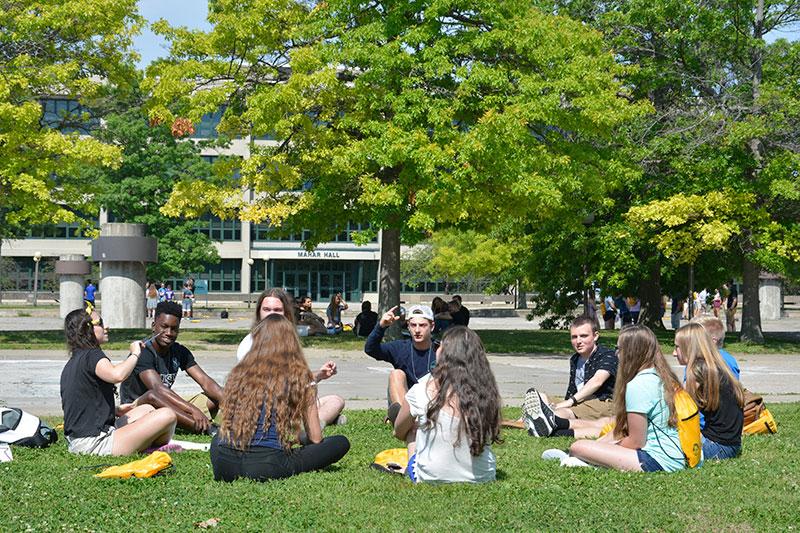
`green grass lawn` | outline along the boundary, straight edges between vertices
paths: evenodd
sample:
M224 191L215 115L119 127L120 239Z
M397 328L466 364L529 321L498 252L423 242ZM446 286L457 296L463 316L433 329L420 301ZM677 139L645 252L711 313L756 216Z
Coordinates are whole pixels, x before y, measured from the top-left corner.
M97 463L126 463L124 458L75 457L67 453L63 437L52 448L41 450L14 448L14 462L0 464L0 531L46 531L57 530L134 531L191 530L194 523L219 517L219 531L347 530L429 531L520 530L572 531L632 530L709 531L796 530L800 516L800 403L769 406L779 423L778 435L745 437L743 455L738 459L707 464L700 469L672 474L637 474L591 469L566 469L538 458L546 447L567 448L570 438L535 439L518 430L503 431L504 444L494 446L498 461L498 482L482 485L415 486L403 477L387 475L368 468L376 452L399 444L381 422L382 411L348 411L349 424L330 429L349 437L352 450L339 464L325 471L267 483L238 481L231 484L214 482L208 453L196 452L173 454L175 468L163 476L142 480L99 480L92 477ZM518 415L512 408L507 415Z
M480 330L480 335L488 352L508 354L518 353L531 354L569 354L571 350L568 331L556 330ZM768 354L773 353L800 354L800 335L791 333L766 333L766 344L756 345L739 342L737 337L729 335L726 347L732 354ZM0 331L0 347L6 349L64 349L63 332L55 330L37 331ZM193 350L211 350L236 346L245 334L244 330L185 329L180 334L179 341ZM304 346L317 347L327 347L344 350L363 350L364 340L349 334L332 336L306 337L302 339ZM110 331L110 342L104 348L112 350L124 350L132 339L149 337L151 330L139 329L119 329ZM669 331L662 331L656 333L665 353L672 353L674 334ZM600 343L614 347L619 331L602 331Z

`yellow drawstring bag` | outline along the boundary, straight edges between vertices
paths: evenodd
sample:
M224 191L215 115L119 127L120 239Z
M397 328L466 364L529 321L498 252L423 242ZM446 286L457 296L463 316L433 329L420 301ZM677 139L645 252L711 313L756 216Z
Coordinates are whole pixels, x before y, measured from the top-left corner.
M404 475L408 462L408 452L407 448L395 448L385 450L377 454L371 466L379 470L389 473Z
M120 465L109 467L93 477L100 478L128 479L132 476L139 478L149 478L164 470L172 465L172 461L170 455L164 452L156 451L146 457L141 459Z
M764 409L761 413L758 419L743 427L743 434L753 435L754 434L772 434L777 433L777 424L768 409Z

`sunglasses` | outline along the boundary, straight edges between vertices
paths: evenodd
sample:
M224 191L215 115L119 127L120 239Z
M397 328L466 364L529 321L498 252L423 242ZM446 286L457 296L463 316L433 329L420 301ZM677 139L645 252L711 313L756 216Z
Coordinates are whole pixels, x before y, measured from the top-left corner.
M97 326L104 327L104 323L102 318L99 318L95 320L90 321L93 326Z

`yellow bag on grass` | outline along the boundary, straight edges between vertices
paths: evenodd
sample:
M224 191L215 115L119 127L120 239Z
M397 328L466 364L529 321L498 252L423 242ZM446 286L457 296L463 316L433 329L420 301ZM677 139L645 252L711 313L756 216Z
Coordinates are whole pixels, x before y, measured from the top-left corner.
M110 467L95 475L96 478L106 478L127 479L133 476L140 478L149 478L164 470L172 465L172 461L170 455L164 452L156 451L146 457L141 459L120 465Z
M773 434L777 433L777 424L768 409L764 409L761 413L758 419L743 427L743 434L753 435L754 434Z
M379 470L389 473L404 475L407 467L409 458L407 448L395 448L385 450L377 454L371 466Z

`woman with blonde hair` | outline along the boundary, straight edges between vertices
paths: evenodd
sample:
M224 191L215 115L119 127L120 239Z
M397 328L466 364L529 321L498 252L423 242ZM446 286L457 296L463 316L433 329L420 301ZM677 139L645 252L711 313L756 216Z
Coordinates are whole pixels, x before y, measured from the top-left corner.
M616 421L614 430L596 441L578 440L570 447L570 455L580 461L571 462L569 458L561 460L564 465L578 465L582 462L621 470L650 472L659 471L674 472L685 468L685 459L681 448L677 428L677 419L674 399L675 393L680 387L680 383L662 354L657 338L649 328L641 325L633 325L622 329L618 341L618 352L619 364L614 393L614 408Z
M741 437L744 419L743 412L744 394L741 386L720 354L709 332L700 323L690 323L677 330L675 337L675 355L680 363L686 365L686 389L698 406L703 416L704 424L702 429L703 441L703 454L705 459L724 459L736 457L741 453Z
M270 314L252 329L253 346L246 356L231 370L226 383L221 408L223 414L219 433L212 442L211 457L215 480L230 481L243 477L261 481L292 476L300 473L324 468L340 460L349 450L350 444L346 437L339 435L323 438L318 413L316 397L316 385L305 358L293 323L280 314ZM302 426L311 444L297 447Z

